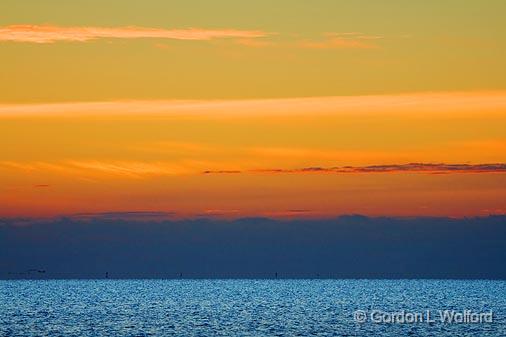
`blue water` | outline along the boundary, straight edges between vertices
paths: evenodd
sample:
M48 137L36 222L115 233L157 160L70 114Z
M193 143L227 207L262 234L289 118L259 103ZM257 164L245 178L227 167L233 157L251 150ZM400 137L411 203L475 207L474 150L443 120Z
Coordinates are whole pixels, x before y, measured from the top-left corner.
M506 281L398 280L65 280L25 281L0 281L0 336L373 336L506 336ZM407 312L430 312L437 316L438 310L493 312L493 321L477 323L433 322L403 323L371 322L369 314L375 310L386 313ZM355 310L364 310L368 321L361 323L354 322Z

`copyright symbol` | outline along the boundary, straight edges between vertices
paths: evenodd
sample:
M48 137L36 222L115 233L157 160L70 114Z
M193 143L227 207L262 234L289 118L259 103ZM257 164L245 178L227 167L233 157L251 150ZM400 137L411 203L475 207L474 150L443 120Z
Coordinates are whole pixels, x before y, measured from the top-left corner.
M367 318L367 315L365 311L361 310L358 310L353 313L354 321L358 323L362 323L366 322Z

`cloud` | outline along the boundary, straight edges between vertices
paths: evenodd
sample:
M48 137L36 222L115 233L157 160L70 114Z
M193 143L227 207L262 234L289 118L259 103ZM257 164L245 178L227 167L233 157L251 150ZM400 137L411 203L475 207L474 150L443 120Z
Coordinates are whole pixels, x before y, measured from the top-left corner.
M204 174L238 174L243 172L239 170L238 170L207 170L202 173Z
M170 175L176 172L162 163L152 162L128 161L111 162L97 161L71 161L67 163L79 169L90 170L100 172L107 174L120 175L131 177L137 177L153 175Z
M74 219L112 219L135 220L147 220L164 219L169 218L177 214L175 212L155 211L117 211L115 212L107 212L85 213L77 213L69 215L68 217Z
M401 116L423 114L423 118L435 115L440 117L445 113L451 114L458 111L460 117L481 115L485 112L498 115L504 114L502 109L506 109L506 91L479 91L475 92L448 92L416 93L387 95L345 96L279 98L271 99L228 100L145 100L53 103L31 104L0 104L0 118L6 118L36 116L58 116L72 118L87 116L118 116L135 115L150 116L211 117L293 116L300 115L329 115L333 114L357 116L373 116L379 113L391 115L403 114Z
M289 209L291 210L287 210L287 212L294 213L307 213L311 212L311 210L303 209Z
M197 164L194 164L190 161L168 161L164 162L152 161L131 161L127 160L115 161L83 160L63 160L52 162L37 161L22 163L7 161L0 161L0 168L18 171L33 172L42 171L74 176L83 178L88 177L112 176L133 179L139 179L156 176L165 176L191 174L199 173L201 170L192 167ZM33 187L47 187L50 185L37 185ZM202 164L211 164L204 161Z
M367 49L378 48L378 45L371 41L382 39L382 36L373 35L369 35L361 33L355 32L350 32L348 33L328 33L324 34L325 39L316 41L312 40L308 40L300 41L297 45L302 48L317 49Z
M199 170L199 167L213 162L169 162L115 161L62 161L54 163L46 162L35 162L27 164L19 164L0 161L0 168L23 170L30 172L43 170L86 177L112 176L137 179L156 176L192 175L196 174L213 175L262 174L358 174L381 173L424 173L428 174L487 173L506 173L506 163L453 164L449 163L418 163L353 166L334 166L330 167L314 166L295 168L256 168ZM46 188L51 186L46 184L39 184L32 187L39 188Z
M10 25L8 26L0 27L0 41L25 42L37 43L41 44L48 43L54 43L59 41L82 42L105 38L131 39L146 38L185 40L208 40L220 38L242 38L249 39L268 36L269 34L265 32L257 30L215 29L201 29L197 28L179 29L166 29L128 26L126 27L65 27L49 25Z
M376 172L380 173L385 172L415 172L438 173L487 173L506 172L506 164L502 163L482 164L456 164L434 163L408 163L410 164L377 165L358 167L349 167L337 168L336 170L340 172L374 173Z
M435 163L409 163L407 164L392 164L380 165L358 166L324 167L307 167L291 169L278 168L256 169L242 171L244 173L267 173L282 174L327 173L341 173L345 174L350 173L402 173L407 172L437 174L466 173L506 173L506 163L476 164L457 164ZM221 171L204 171L203 174L216 174L241 173L241 171L228 170Z
M144 38L182 40L198 40L202 41L226 38L234 39L237 44L249 47L272 47L280 44L269 41L257 39L275 34L259 30L185 28L181 29L170 29L147 27L127 26L117 27L67 26L27 24L17 24L0 27L0 41L11 42L24 42L42 44L49 44L57 42L86 42L101 39L139 39ZM384 37L377 35L372 35L356 32L346 32L344 33L323 33L323 39L315 40L292 41L287 42L289 47L317 49L369 49L379 47L373 42ZM165 49L169 46L157 43L154 47Z
M204 210L204 212L199 214L196 214L197 217L207 217L205 218L216 217L222 218L231 217L236 217L240 214L240 210L234 209L207 209L209 210Z

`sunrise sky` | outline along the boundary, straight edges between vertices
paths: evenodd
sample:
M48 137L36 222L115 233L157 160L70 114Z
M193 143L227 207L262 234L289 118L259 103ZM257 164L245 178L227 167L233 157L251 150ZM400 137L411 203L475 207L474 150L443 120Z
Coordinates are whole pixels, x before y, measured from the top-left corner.
M400 216L470 216L506 213L506 30L504 1L336 1L149 1L57 0L35 1L2 0L0 4L0 217L83 216L90 214L142 214L172 217L329 217L345 214Z

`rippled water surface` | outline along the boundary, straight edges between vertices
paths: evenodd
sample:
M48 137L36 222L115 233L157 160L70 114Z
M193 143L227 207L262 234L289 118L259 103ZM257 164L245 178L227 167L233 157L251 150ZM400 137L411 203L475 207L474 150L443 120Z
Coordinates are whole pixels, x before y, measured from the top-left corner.
M396 336L506 336L506 281L354 280L69 280L25 281L0 281L0 336ZM398 312L430 312L436 322L400 323L371 323L371 312L398 313ZM493 321L478 323L443 323L438 320L438 310L493 312ZM355 322L353 313L363 309L366 323Z

